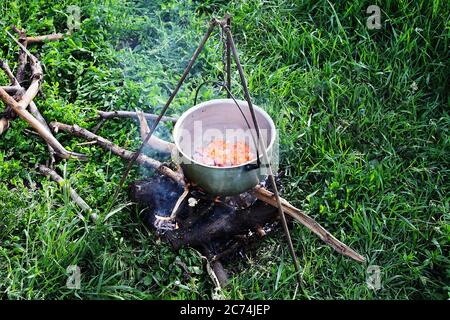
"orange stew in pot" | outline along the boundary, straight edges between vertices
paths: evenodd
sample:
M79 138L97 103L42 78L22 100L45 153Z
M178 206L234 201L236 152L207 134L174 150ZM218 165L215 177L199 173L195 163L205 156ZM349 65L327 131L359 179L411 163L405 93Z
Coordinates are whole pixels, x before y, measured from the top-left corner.
M247 162L251 160L255 157L251 151L249 145L244 142L239 142L233 143L227 142L221 139L217 139L208 143L206 147L200 148L194 153L194 160L207 165L214 166L223 167L234 166L242 164Z

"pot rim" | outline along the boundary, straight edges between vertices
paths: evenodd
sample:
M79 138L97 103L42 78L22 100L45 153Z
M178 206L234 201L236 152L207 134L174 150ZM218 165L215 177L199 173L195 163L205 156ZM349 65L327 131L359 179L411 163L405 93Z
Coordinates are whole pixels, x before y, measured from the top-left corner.
M177 151L179 152L192 163L207 168L217 169L221 169L225 170L228 169L239 168L247 165L256 162L256 156L255 158L244 163L238 165L222 167L207 165L197 161L188 156L181 148L178 142L177 136L182 123L190 114L211 104L232 102L235 108L236 106L233 99L212 99L203 102L192 107L186 111L180 116L175 124L174 129L172 134ZM267 147L267 151L271 149L275 142L276 134L276 130L273 119L269 115L266 111L254 104L253 105L255 111L259 112L263 117L267 119L270 126L270 129L273 133L269 144ZM236 100L241 107L248 107L247 101L236 99ZM259 156L260 160L264 154L260 154Z

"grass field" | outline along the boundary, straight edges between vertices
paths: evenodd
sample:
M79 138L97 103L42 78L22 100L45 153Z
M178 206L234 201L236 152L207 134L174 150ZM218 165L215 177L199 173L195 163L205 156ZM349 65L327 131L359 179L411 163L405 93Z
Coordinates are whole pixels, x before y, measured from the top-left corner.
M68 5L78 5L81 10L81 28L64 40L31 47L43 62L45 77L43 92L35 101L48 121L59 121L91 128L95 123L86 121L98 110L133 110L137 108L158 113L203 34L211 16L221 16L228 11L233 15L233 30L255 102L270 113L280 131L281 165L285 171L283 196L307 212L340 239L367 257L367 264L358 264L337 254L301 225L295 223L292 234L304 278L303 290L296 290L292 275L294 271L283 235L278 232L269 237L253 252L248 252L245 258L226 266L235 273L230 286L221 293L227 299L450 299L449 150L449 2L440 0L384 1L273 0L231 1L134 0L38 1L0 1L1 22L22 26L32 35L67 31ZM81 141L60 133L56 136L69 149L90 155L90 162L62 161L56 166L99 216L99 224L83 222L76 216L80 211L62 187L37 173L36 163L45 163L48 151L40 138L24 131L28 124L16 119L9 130L0 137L0 299L58 299L71 298L94 299L210 299L214 288L196 250L183 250L177 254L143 227L129 203L125 186L114 206L114 215L106 217L107 201L117 185L125 165L122 160L91 145L76 145ZM175 101L170 114L179 115L193 104L194 88L205 79L216 79L222 67L219 37L216 33ZM138 126L132 120L110 120L98 133L131 150L139 146ZM18 48L4 32L0 30L0 57L16 67ZM381 269L381 290L371 290L366 283L368 265L378 265ZM371 3L381 7L381 29L369 30L366 9ZM68 265L78 265L81 269L81 289L75 290L66 287ZM206 87L201 93L201 101L223 94ZM127 181L149 175L148 171L136 167ZM193 276L186 278L176 259L186 264ZM168 137L171 127L159 128L158 133ZM0 84L7 85L7 78L1 73Z

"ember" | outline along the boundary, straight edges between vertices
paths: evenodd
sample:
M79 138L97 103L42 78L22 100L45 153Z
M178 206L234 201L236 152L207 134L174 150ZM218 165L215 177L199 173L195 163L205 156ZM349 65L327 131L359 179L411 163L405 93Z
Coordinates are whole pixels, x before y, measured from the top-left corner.
M224 141L225 140L217 139L210 142L206 147L200 148L195 152L193 156L194 160L207 165L222 167L226 167L239 165L247 162L254 158L254 154L250 150L250 148L248 144L244 142L237 142L233 143Z

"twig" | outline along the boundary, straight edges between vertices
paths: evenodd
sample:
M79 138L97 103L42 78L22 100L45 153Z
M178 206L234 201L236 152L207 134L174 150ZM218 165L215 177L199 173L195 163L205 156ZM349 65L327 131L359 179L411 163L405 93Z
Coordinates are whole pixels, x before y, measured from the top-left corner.
M178 199L173 208L170 217L170 219L174 219L175 218L179 208L184 201L187 196L188 196L189 192L188 184L187 186L186 184L183 192Z
M91 120L103 119L120 118L133 118L138 119L137 113L136 112L126 111L107 111L109 112L97 110L97 114L98 112L98 117L90 119ZM158 117L158 115L147 113L143 113L144 117L148 120L156 120ZM175 117L163 116L165 117L162 117L161 121L169 121L175 123L178 119Z
M220 259L214 257L210 249L206 246L204 246L203 249L205 256L201 255L206 261L207 271L211 278L215 286L217 294L222 288L226 287L229 281L229 278L227 273L220 260Z
M7 92L9 94L16 94L18 91L23 89L22 87L17 85L18 86L0 86L0 88L1 88Z
M2 86L1 88L7 92L13 94L22 94L24 90L23 89L19 84L16 78L12 72L7 62L0 59L0 66L10 80L11 84L10 86ZM7 106L4 115L0 120L0 135L2 134L9 128L10 124L10 119L8 116L12 114L10 107Z
M72 199L84 212L88 213L91 219L91 220L95 221L97 218L97 216L90 207L78 194L74 189L66 184L64 179L55 171L43 165L39 165L38 167L40 172L44 175L49 177L59 184L64 186L64 187L68 188L70 195ZM83 216L79 215L82 220Z
M11 84L11 86L18 86L19 84L19 83L14 75L11 70L7 62L0 59L0 66L6 74L10 80Z
M51 122L50 127L56 132L60 130L64 131L79 137L82 137L90 141L96 141L97 144L103 148L110 151L115 154L127 160L129 160L134 156L134 152L129 151L114 144L110 141L87 130L76 125L68 125L63 123L55 122ZM145 155L140 154L136 161L140 164L148 168L155 169L160 173L170 178L176 182L184 186L184 177L179 173L175 172L162 163Z
M27 36L25 39L28 44L38 43L43 42L52 41L56 41L60 40L64 38L64 34L58 33L54 33L56 34L52 34L37 36Z
M16 77L19 83L22 83L25 78L25 72L27 61L27 55L25 51L21 48L20 47L19 57L19 61L18 66L16 72ZM19 36L19 40L18 40L26 49L27 45L26 38L26 34L25 30L18 29L17 27L13 25L12 28Z
M92 130L92 131L95 135L98 131L103 125L106 121L106 119L101 119L99 122Z

